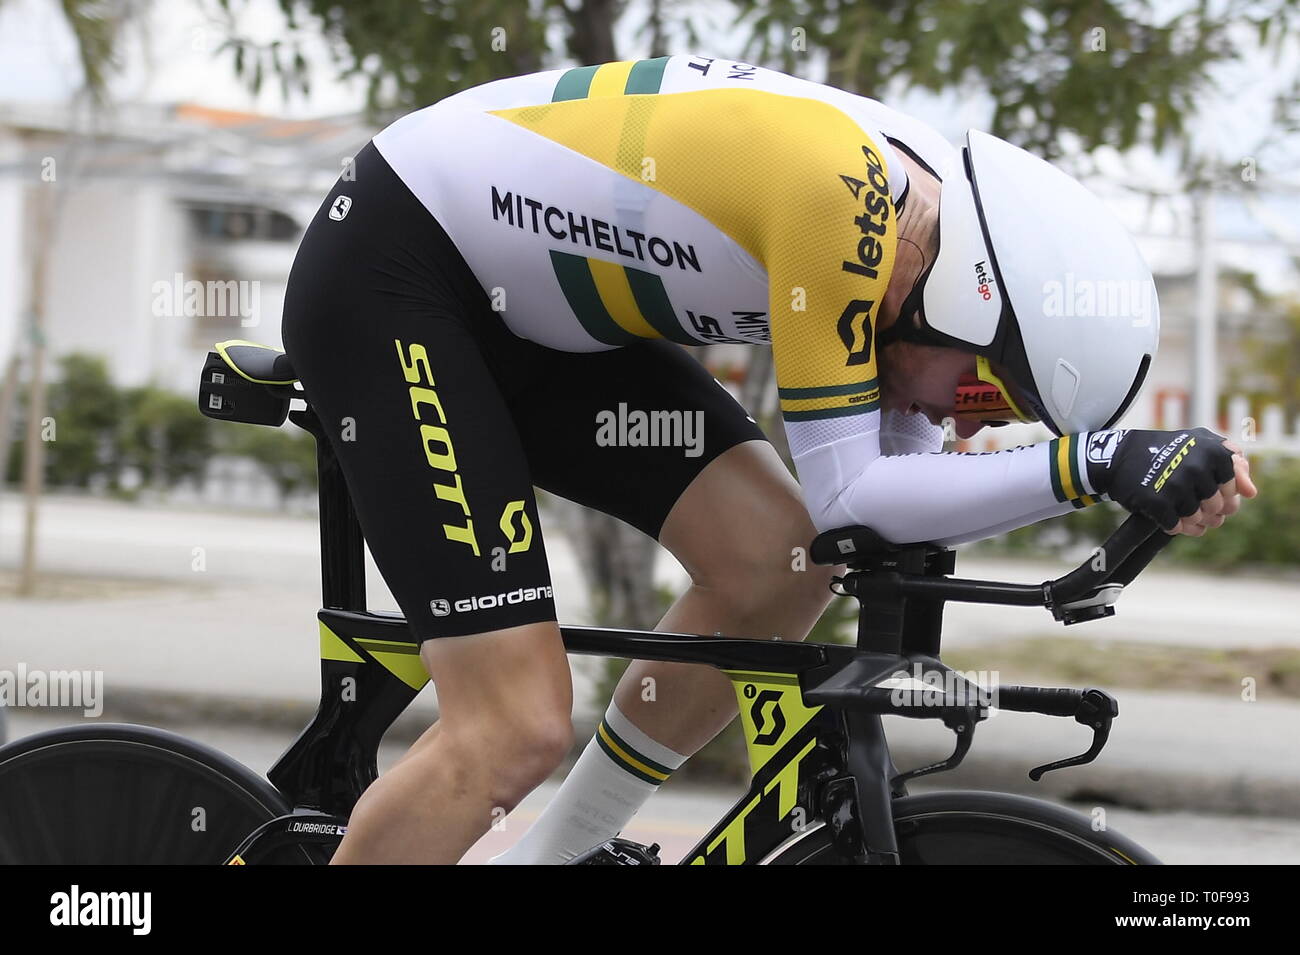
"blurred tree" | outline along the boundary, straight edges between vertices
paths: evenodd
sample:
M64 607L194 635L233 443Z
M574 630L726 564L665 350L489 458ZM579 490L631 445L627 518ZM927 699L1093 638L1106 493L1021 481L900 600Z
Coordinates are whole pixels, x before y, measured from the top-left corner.
M1293 293L1271 294L1261 287L1253 273L1224 270L1224 281L1245 291L1250 300L1253 319L1243 344L1246 361L1229 367L1226 372L1225 404L1227 395L1246 394L1251 400L1253 413L1257 414L1263 404L1279 404L1285 423L1300 421L1300 297Z
M257 425L236 424L222 426L222 440L220 448L224 453L251 458L276 485L282 509L292 494L315 488L317 476L317 462L315 440L307 433L296 428L284 428L274 429Z
M92 478L106 473L115 457L116 433L122 408L122 397L109 378L105 360L101 357L82 353L72 353L61 358L57 386L52 389L48 410L55 423L56 439L48 444L46 479L52 485L88 487Z
M306 48L323 33L331 60L340 79L362 78L366 84L368 108L372 114L424 106L465 88L497 78L542 70L547 49L547 28L567 18L581 48L603 49L600 23L608 18L612 0L592 0L572 15L559 0L520 3L516 0L435 0L414 5L406 0L373 0L344 4L328 0L277 0L288 27L275 41L260 44L239 33L237 17L248 0L218 0L230 36L223 47L231 53L235 70L256 92L268 78L278 80L284 93L309 91L310 66ZM612 59L612 35L608 47Z
M116 472L128 466L138 469L152 489L161 492L188 478L198 479L202 474L214 451L211 420L195 413L194 398L151 386L126 389L121 396L121 417L116 458Z
M1137 0L986 0L872 0L855 4L833 0L733 0L752 32L746 50L754 59L798 73L808 59L799 46L828 56L827 83L867 95L882 96L895 82L936 92L974 88L988 93L994 102L990 131L1049 158L1060 154L1067 132L1083 151L1107 144L1121 150L1143 141L1159 147L1181 136L1216 63L1237 58L1256 44L1283 43L1298 17L1296 0L1228 0L1213 4L1201 0L1173 5Z

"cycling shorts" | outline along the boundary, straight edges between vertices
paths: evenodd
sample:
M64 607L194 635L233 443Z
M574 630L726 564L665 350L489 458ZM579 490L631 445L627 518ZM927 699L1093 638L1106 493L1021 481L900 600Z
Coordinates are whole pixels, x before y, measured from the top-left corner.
M282 323L283 345L339 459L370 553L418 639L465 635L557 619L534 486L615 516L657 539L665 518L682 492L711 460L738 443L766 438L727 391L680 346L659 339L592 354L559 352L512 334L444 230L398 177L371 143L326 198L304 234L288 280Z

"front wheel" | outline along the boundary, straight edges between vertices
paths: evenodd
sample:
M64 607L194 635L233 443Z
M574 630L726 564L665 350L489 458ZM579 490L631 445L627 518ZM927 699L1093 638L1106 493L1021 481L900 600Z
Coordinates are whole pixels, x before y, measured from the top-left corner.
M973 791L948 791L902 797L894 801L894 817L901 865L1159 865L1161 861L1133 841L1112 830L1094 831L1089 817L1042 800L1009 794ZM853 864L833 848L830 829L821 823L793 836L763 861L772 865L836 865Z
M54 729L21 739L0 748L0 864L219 864L258 826L289 811L284 799L267 780L214 749L163 730L128 724L101 724ZM305 864L311 862L300 847L283 847L268 861Z

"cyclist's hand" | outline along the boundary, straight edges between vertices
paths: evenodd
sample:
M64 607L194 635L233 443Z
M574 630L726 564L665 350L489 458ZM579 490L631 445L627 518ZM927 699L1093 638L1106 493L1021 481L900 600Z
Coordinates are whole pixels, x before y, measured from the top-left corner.
M1234 477L1220 486L1219 490L1211 497L1202 501L1199 510L1194 514L1180 519L1170 534L1185 534L1191 536L1202 536L1209 528L1221 526L1227 517L1239 511L1241 497L1253 498L1259 493L1250 476L1250 467L1247 457L1235 443L1226 440L1222 443L1233 453Z
M1147 431L1131 430L1090 433L1088 440L1088 466L1091 483L1131 512L1146 515L1168 532L1200 536L1238 509L1240 493L1250 497L1257 493L1241 451L1207 428L1172 431Z

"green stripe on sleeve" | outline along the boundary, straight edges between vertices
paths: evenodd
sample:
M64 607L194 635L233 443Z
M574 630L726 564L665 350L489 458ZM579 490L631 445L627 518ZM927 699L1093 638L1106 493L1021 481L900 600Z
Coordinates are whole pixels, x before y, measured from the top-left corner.
M1067 500L1065 495L1058 468L1060 438L1049 441L1049 472L1052 489L1058 502Z
M851 406L803 411L782 411L782 416L785 421L804 421L843 417L867 413L876 410L879 404L879 399L869 402L865 402Z
M1079 442L1077 437L1071 435L1068 451L1068 459L1072 484L1078 496L1084 496L1086 492L1086 486L1080 475L1079 462Z
M628 345L645 340L628 332L616 323L606 309L597 289L586 258L551 250L550 255L554 271L568 304L583 327L593 339L609 345Z
M829 386L823 386L800 388L778 388L779 397L783 399L808 399L848 395L868 392L877 387L878 380L874 378L863 382Z
M683 330L660 277L652 273L628 267L623 268L638 308L648 324L664 338L679 344L694 345L699 343Z
M663 76L669 57L664 56L657 58L639 61L634 64L627 79L624 90L625 94L655 94L659 92L662 82Z
M577 68L566 71L557 82L552 98L553 102L586 98L588 94L592 80L599 66L597 65Z

